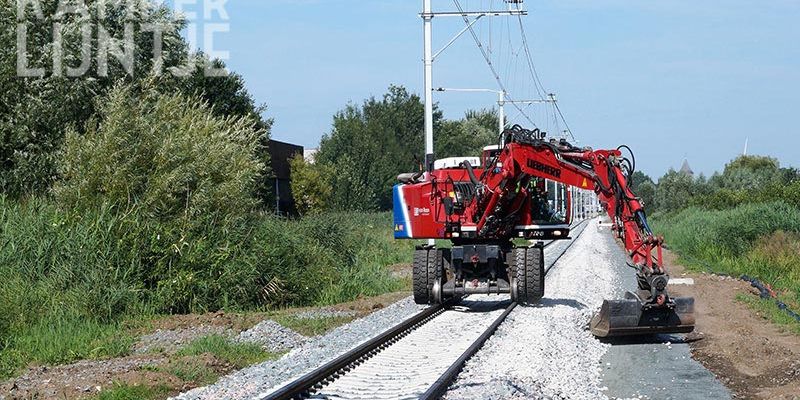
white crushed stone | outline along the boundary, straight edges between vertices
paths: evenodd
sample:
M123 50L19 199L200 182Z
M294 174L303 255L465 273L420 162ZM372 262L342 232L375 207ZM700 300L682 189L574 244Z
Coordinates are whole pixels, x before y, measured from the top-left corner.
M294 318L307 320L316 319L337 318L355 317L358 314L354 311L339 310L332 308L322 308L320 309L310 310L297 313L293 315Z
M214 399L252 399L276 386L290 381L316 368L390 328L420 311L425 307L414 304L413 299L409 297L370 315L334 329L326 334L308 340L279 359L252 366L222 378L216 384L192 390L173 398L183 400Z
M278 353L295 348L306 342L307 338L300 334L270 319L260 322L255 326L239 334L234 341L240 343L251 343L259 345L265 350L274 353Z
M227 337L231 337L235 334L230 330L223 327L206 325L200 325L200 326L170 330L157 330L150 334L141 336L137 342L133 347L133 353L138 354L143 354L156 352L173 353L179 350L198 338L214 335L219 335Z
M410 400L417 399L431 387L441 376L474 342L505 309L509 305L501 297L485 295L472 295L460 307L445 311L434 320L413 331L388 348L378 353L320 390L311 399L348 400L370 400L379 399Z
M471 359L447 395L446 399L606 399L601 383L601 358L609 346L596 340L587 329L589 319L605 298L611 298L619 284L612 248L614 241L608 239L608 227L599 226L596 220L589 222L584 233L549 273L547 279L546 297L538 307L518 307L477 355ZM310 340L278 360L266 362L229 375L213 385L193 390L174 398L182 400L209 399L251 399L291 381L391 327L422 309L409 298L371 315L335 329L327 334ZM547 249L546 260L549 264L568 243L557 243Z
M447 395L446 399L605 399L601 379L601 358L609 346L595 339L587 329L593 311L601 305L604 298L611 298L618 280L611 247L614 243L601 235L609 235L608 228L599 226L596 221L590 221L585 231L547 275L545 298L538 307L518 307L476 356L469 361ZM552 245L545 258L549 260L559 254L565 243Z

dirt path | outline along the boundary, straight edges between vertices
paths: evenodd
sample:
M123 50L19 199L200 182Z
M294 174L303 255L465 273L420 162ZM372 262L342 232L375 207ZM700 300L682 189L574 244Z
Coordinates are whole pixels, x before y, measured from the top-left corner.
M694 285L678 285L670 287L673 295L695 297L697 326L695 336L701 339L692 343L692 356L716 375L738 398L781 399L800 399L800 336L785 331L765 319L736 298L739 294L758 296L748 283L736 279L707 274L687 273L685 269L677 263L675 255L665 251L665 262L673 278L694 278Z

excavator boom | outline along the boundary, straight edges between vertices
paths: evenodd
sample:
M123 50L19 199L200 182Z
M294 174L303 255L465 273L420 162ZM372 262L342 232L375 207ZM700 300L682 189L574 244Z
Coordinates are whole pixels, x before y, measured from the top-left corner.
M434 302L471 293L510 293L515 300L533 304L544 296L543 250L540 245L522 249L512 245L511 238L566 240L569 234L570 214L557 219L547 207L546 181L596 192L612 223L612 230L623 243L637 276L638 291L621 300L606 300L589 325L592 333L599 337L656 333L687 333L694 329L694 301L690 298L671 298L667 289L669 278L663 264L663 238L654 235L649 225L643 205L631 190L630 178L635 168L635 160L624 156L622 150L631 150L624 146L611 151L576 147L565 141L546 140L546 133L516 126L503 132L501 145L485 151L482 159L450 160L427 174L405 174L400 177L402 184L395 187L395 237L400 238L451 239L453 249L418 248L415 260L415 281L426 282L415 287L415 297L421 302Z

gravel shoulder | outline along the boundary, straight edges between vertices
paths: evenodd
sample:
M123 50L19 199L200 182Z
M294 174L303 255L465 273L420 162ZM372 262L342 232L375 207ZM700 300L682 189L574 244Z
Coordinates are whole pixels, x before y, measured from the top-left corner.
M216 399L250 399L267 392L276 386L280 386L359 345L423 309L423 306L416 305L410 297L402 300L349 324L334 329L326 334L310 339L278 360L270 361L249 367L222 378L213 385L192 390L174 398L183 400Z
M518 307L476 356L469 361L447 395L447 399L601 399L606 397L602 390L600 361L609 346L594 339L586 328L593 311L618 285L614 259L610 256L612 244L601 238L608 233L599 231L596 220L589 222L583 234L555 265L546 278L546 297L538 307ZM568 243L560 241L546 250L545 258L548 265L560 254Z
M730 399L729 391L707 370L691 357L690 349L683 336L655 336L637 341L599 341L588 332L587 325L593 311L601 305L603 298L617 298L635 286L633 271L625 266L625 254L616 244L607 226L599 225L595 219L548 274L546 296L540 307L518 308L478 354L467 365L448 395L448 399L596 399L619 398L654 399ZM551 248L545 258L557 256L561 251L557 248Z

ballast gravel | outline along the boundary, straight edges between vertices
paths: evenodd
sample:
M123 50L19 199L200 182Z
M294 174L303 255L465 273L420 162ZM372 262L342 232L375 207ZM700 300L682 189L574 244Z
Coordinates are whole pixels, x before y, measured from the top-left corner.
M215 335L230 337L235 336L232 330L218 326L203 325L195 327L169 330L158 330L151 334L141 336L133 348L134 354L160 353L174 353L190 343L196 339L206 336Z
M430 322L421 326L402 338L396 343L365 361L318 391L309 399L344 400L374 400L378 399L409 400L417 399L429 389L441 376L474 342L503 312L510 302L499 300L499 296L473 295L456 307L445 311Z
M241 343L251 343L259 345L265 350L270 352L277 353L296 348L306 342L307 338L291 329L287 328L272 320L265 320L248 330L242 332L236 337L235 341Z
M601 378L601 358L609 346L596 340L587 329L589 318L605 297L609 299L620 284L612 248L614 244L607 227L601 226L595 220L588 222L583 233L550 271L546 280L546 297L538 307L517 307L478 354L469 361L447 395L446 399L605 399ZM280 359L256 365L223 378L214 385L193 390L175 398L180 400L211 399L250 399L257 398L308 372L382 332L423 309L408 298L371 315L335 329L326 335L309 340ZM565 241L550 246L546 251L546 264L550 266L569 244Z
M414 304L413 299L409 297L370 315L334 329L327 334L310 339L277 360L265 362L239 371L223 378L216 384L187 392L174 398L182 400L217 399L252 399L283 383L287 383L293 379L316 368L388 329L422 310L425 307Z
M344 318L353 317L357 315L356 311L351 311L339 310L332 308L322 308L320 309L310 310L297 313L292 316L297 319L311 320L315 319L338 318Z
M604 298L610 298L619 282L615 257L611 248L614 244L607 227L600 227L595 220L589 222L583 233L546 276L546 297L538 307L517 307L495 334L468 363L445 397L451 399L605 399L601 381L601 359L609 346L595 339L587 329L593 311L601 305ZM559 255L567 243L557 243L546 250L546 266Z

